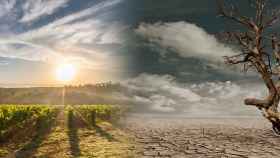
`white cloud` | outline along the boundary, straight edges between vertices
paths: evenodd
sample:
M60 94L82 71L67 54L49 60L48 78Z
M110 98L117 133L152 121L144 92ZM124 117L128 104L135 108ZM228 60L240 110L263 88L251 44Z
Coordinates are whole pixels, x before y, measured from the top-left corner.
M121 3L124 0L105 0L93 6L79 12L75 13L72 14L62 18L51 24L50 26L57 26L71 23L72 22L80 20L85 18L88 19L92 19L96 18L97 13L104 12L102 11L106 12L110 9L112 9L109 7L112 7Z
M136 33L137 33L148 39L152 42L154 42L165 48L173 49L182 57L197 57L212 61L222 61L223 56L233 55L237 53L236 51L229 47L223 44L218 42L214 36L209 34L203 29L194 24L189 23L185 22L174 22L172 23L163 23L147 24L143 23L136 29Z
M9 62L5 61L0 61L0 66L5 66L9 65Z
M126 81L122 83L126 90L122 95L122 97L132 102L141 109L152 110L164 112L184 112L186 116L205 116L203 117L212 116L237 116L258 115L258 110L253 107L245 106L243 102L244 98L249 97L254 97L261 98L266 96L265 87L258 83L233 83L229 81L227 82L208 82L197 84L183 84L176 82L175 78L169 75L157 75L141 74L140 76Z
M98 69L110 69L122 67L123 63L121 58L113 57L109 54L111 53L109 49L104 50L95 48L95 45L108 44L122 45L122 41L120 35L127 27L117 21L105 22L99 16L115 5L123 1L121 0L105 0L84 10L70 14L41 27L18 34L11 34L0 37L0 56L4 57L21 58L19 59L53 62L61 62L61 60L70 60L84 67ZM24 13L23 21L32 21L46 14L52 14L55 10L64 5L67 1L54 1L34 0L33 4L32 1L26 1L25 7L26 9ZM41 3L38 6L37 3ZM28 10L32 10L29 13Z
M23 8L23 14L24 14L20 21L21 22L26 23L31 22L38 19L39 18L46 15L50 15L56 11L58 9L65 6L68 2L70 0L27 0L24 4L22 10Z
M15 6L16 2L16 0L1 0L0 3L0 18L7 15L8 14L10 14Z

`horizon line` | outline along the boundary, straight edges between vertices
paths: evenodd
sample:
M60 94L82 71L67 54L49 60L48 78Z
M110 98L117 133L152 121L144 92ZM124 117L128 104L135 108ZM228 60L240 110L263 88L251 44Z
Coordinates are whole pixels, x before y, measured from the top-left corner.
M27 86L30 87L53 87L66 86L70 86L87 85L93 85L105 83L115 83L111 81L105 81L107 82L102 82L86 83L76 83L64 84L60 83L62 84L51 83L49 84L45 83L39 84L41 83L36 84L38 83L0 83L0 88L27 88ZM7 86L9 87L6 87Z

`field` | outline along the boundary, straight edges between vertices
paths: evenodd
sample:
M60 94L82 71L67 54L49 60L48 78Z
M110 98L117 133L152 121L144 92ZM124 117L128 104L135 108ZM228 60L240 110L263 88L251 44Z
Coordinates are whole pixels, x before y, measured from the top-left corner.
M275 136L271 130L271 126L264 118L185 118L181 116L158 114L137 114L127 113L128 109L123 106L103 105L50 106L46 105L0 105L0 120L1 124L0 157L15 158L13 157L26 158L34 157L49 158L70 158L75 157L96 158L132 158L136 157L153 158L157 157L168 158L191 158L195 157L216 158L277 158L280 153L279 142L279 137Z
M133 154L135 146L132 145L131 141L131 137L120 130L118 122L125 113L127 108L110 105L87 105L65 106L31 105L0 105L0 130L1 134L0 147L0 157L55 157L131 157Z

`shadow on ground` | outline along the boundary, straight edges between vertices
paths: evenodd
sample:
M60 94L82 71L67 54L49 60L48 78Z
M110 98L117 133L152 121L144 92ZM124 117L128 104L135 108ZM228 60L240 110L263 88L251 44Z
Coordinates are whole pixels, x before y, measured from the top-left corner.
M108 141L118 141L118 140L114 138L111 134L102 129L101 127L97 125L93 125L94 130L102 137L106 138Z
M54 118L41 118L37 120L36 125L36 133L29 142L25 145L19 150L15 152L15 157L25 158L29 158L32 157L33 154L36 153L37 150L41 144L49 134L50 134L54 124L55 120Z
M77 124L75 122L75 117L73 111L69 111L68 114L68 134L70 146L71 154L73 157L77 157L80 156L81 153L79 145L78 128Z

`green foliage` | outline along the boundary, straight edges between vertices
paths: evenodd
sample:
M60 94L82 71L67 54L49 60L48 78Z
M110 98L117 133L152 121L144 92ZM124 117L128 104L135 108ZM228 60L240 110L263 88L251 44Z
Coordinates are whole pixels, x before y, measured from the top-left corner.
M55 107L40 105L0 105L0 136L1 136L10 128L15 127L19 127L23 125L27 120L33 119L37 121L40 120L49 118L53 116L54 116L55 110L56 112Z
M77 113L83 117L86 121L92 124L96 123L93 121L107 121L114 122L119 120L121 116L123 116L126 111L127 108L113 105L79 105L73 107Z
M45 122L52 119L55 115L58 108L57 106L41 105L0 105L0 138L6 135L12 129L19 127L23 127L28 122L37 122L37 124L41 122ZM67 110L68 112L72 111L76 115L92 125L93 125L98 121L104 121L115 122L119 120L121 116L123 116L127 108L118 106L110 105L78 105L76 106L67 106Z

